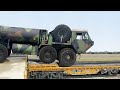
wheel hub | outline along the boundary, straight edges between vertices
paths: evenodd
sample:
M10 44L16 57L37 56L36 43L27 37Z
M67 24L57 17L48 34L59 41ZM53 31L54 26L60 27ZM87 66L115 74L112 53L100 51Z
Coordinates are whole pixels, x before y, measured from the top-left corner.
M60 38L62 35L63 37L63 39L66 35L66 31L62 30L61 31L60 30L58 34Z
M66 55L67 60L70 60L70 55Z
M45 55L46 58L50 58L50 53L47 52Z

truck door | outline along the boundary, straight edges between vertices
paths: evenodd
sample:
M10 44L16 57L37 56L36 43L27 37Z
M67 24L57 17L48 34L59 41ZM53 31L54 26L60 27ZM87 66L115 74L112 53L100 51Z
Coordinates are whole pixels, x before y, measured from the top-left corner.
M45 44L48 38L47 35L48 34L47 30L43 29L42 28L39 32L39 44Z
M80 53L84 52L85 48L85 41L83 39L83 33L79 34L78 33L76 39L77 41L78 47L77 52Z

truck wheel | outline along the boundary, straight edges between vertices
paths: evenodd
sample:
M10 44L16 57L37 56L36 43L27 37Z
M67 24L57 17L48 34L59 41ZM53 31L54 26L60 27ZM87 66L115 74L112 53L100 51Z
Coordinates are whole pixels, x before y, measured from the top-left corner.
M40 61L42 61L44 63L49 63L47 64L54 62L57 57L57 53L56 49L51 46L45 46L42 48L41 49L39 52L39 57Z
M6 59L8 56L8 51L6 47L4 45L0 44L0 63L3 63Z
M67 67L71 66L75 63L76 59L76 54L74 50L70 48L65 48L61 50L59 54L59 61L58 65L62 67Z
M54 43L55 42L61 42L65 43L67 41L71 38L72 31L71 30L67 25L62 24L57 26L56 27L52 32L51 34L53 38Z

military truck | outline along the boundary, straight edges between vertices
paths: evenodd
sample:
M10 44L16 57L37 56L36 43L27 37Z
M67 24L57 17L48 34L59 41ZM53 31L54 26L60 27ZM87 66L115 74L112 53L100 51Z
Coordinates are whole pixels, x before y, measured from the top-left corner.
M16 27L0 26L0 63L4 62L6 59L11 54L11 50L14 53L29 54L33 54L39 56L40 61L47 64L53 63L56 60L58 60L58 65L62 67L67 67L71 66L75 63L76 59L76 54L80 54L86 52L94 43L91 39L87 31L79 31L71 30L67 25L61 24L57 26L56 25L55 29L48 33L48 30L44 29L38 29L24 28Z

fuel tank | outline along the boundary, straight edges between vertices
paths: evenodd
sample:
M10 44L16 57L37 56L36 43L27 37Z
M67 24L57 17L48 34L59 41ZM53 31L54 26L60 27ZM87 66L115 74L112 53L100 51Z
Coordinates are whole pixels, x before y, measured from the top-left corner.
M37 52L37 48L35 46L24 44L13 44L12 47L12 53L17 54L25 54L32 55L30 54L35 55Z
M38 41L40 29L36 29L26 28L14 27L0 26L0 38L1 40L8 39L10 40L10 42L21 44L36 44Z

